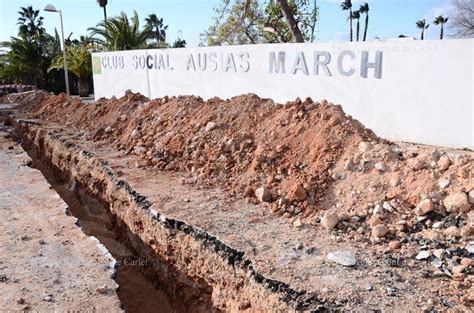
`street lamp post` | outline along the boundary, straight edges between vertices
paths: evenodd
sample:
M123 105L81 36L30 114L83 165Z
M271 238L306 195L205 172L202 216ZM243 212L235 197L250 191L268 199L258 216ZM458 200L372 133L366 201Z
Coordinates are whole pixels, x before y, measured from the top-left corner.
M44 7L44 11L51 12L59 13L60 15L61 27L61 31L63 47L63 53L65 78L66 92L68 98L69 100L70 94L67 64L66 48L65 44L64 35L63 23L62 14L61 10L56 9L54 5L48 4Z

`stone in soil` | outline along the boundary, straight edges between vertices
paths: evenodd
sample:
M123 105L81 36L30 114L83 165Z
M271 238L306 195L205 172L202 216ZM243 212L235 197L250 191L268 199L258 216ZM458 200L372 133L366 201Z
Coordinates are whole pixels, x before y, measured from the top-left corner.
M388 230L387 226L383 224L378 224L372 228L372 236L380 238L380 237L384 237L387 234Z
M375 165L375 167L378 171L383 172L384 172L388 169L387 168L384 162L377 162Z
M442 189L443 189L449 186L450 182L450 180L448 179L440 179L438 182L438 186Z
M418 260L424 260L428 259L431 255L431 252L427 250L423 250L421 251L414 257Z
M324 215L321 221L322 226L328 231L330 231L337 225L339 221L339 217L337 213L335 211L329 210L324 214Z
M329 260L344 266L348 266L348 267L356 265L357 261L355 256L352 252L348 251L336 251L328 253L327 257Z
M391 250L395 250L400 248L401 246L401 242L398 240L393 240L389 242L389 247Z
M468 200L470 204L474 204L474 190L471 190L468 195Z
M419 216L423 216L432 211L434 208L432 201L429 199L424 199L419 203L415 209L415 214Z
M450 159L447 155L443 155L438 161L437 164L440 171L444 171L448 169L452 163Z
M469 212L471 208L470 204L468 200L468 196L463 192L458 192L451 194L444 199L443 203L448 213L449 212L458 212L465 213Z
M264 187L260 187L255 190L255 195L260 202L272 202L272 195L271 191Z

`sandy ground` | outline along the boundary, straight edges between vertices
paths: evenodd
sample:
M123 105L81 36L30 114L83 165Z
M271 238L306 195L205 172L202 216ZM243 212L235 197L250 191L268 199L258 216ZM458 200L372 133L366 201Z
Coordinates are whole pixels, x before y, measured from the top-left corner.
M3 311L29 310L42 312L83 310L90 311L120 311L120 303L115 290L118 286L111 277L114 273L113 265L115 261L106 250L95 238L84 235L75 224L76 219L66 215L67 205L50 186L40 172L28 166L31 160L18 144L6 138L7 133L0 131L0 304Z

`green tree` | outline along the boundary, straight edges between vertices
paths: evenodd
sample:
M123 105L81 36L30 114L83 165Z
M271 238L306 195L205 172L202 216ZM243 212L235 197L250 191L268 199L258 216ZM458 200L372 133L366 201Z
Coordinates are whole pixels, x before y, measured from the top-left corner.
M350 31L349 33L351 43L353 40L353 27L352 20L353 16L352 9L352 4L351 0L344 0L341 4L341 9L344 11L348 10L349 12L348 18L349 22Z
M363 41L366 41L368 29L369 19L369 7L368 3L364 3L360 6L359 10L360 14L365 14L365 23L364 28Z
M91 75L92 71L91 57L90 52L94 47L89 44L80 44L67 48L67 62L68 70L76 76L78 80L78 87L80 96L89 96L89 79ZM51 64L48 68L48 73L52 70L62 70L64 63L64 59L62 55L57 55L53 60Z
M108 20L107 19L107 16L106 7L108 4L108 0L97 0L97 2L102 9L103 7L104 21Z
M293 35L281 8L280 5L273 0L259 1L222 0L219 6L215 8L216 15L214 19L214 23L201 35L201 43L211 46L216 45L251 44L258 43L292 42ZM318 8L315 0L291 0L286 1L289 10L298 26L305 41L313 41L315 37L316 24L318 16Z
M172 47L175 48L182 48L186 47L186 41L184 39L178 38L177 38L173 44Z
M356 10L357 11L353 11L352 16L353 21L355 18L356 22L356 41L359 41L360 25L360 12Z
M43 27L43 17L39 15L39 10L34 10L32 6L26 7L21 7L19 12L17 13L21 16L18 18L19 32L19 36L27 36L31 37L36 36L41 36L46 31Z
M441 14L440 16L436 17L433 23L436 25L440 25L440 39L442 40L444 36L444 24L447 23L449 18L448 17L444 18Z
M39 44L38 39L30 39L25 36L18 37L11 37L10 42L1 42L1 46L10 50L3 56L4 68L0 74L3 80L11 81L12 82L39 85L43 85L43 77L41 69L41 64L44 62Z
M251 1L250 3L237 1L231 5L231 0L224 0L220 6L214 9L216 14L214 24L209 27L202 35L202 39L209 46L219 45L248 44L261 43L258 28L258 23L262 16L262 13L257 1Z
M424 40L424 35L425 31L429 26L429 24L426 24L426 23L425 19L421 20L420 20L416 22L417 27L420 29L421 29L421 40Z
M289 28L292 34L293 41L296 42L304 42L304 38L298 25L298 23L294 16L294 14L289 5L287 0L275 0L275 2L279 5L282 12L285 18Z
M88 28L91 33L91 36L99 36L99 38L95 38L96 42L104 47L108 50L129 50L147 47L147 40L151 35L151 29L147 26L142 30L140 30L140 26L138 14L135 10L133 17L129 19L123 11L120 16L114 17L98 23L96 27Z
M152 13L154 14L150 14L146 19L145 17L145 22L146 22L151 31L151 38L153 38L157 40L157 42L165 42L166 40L166 30L168 29L168 25L164 25L163 20L163 18L158 18L156 14Z

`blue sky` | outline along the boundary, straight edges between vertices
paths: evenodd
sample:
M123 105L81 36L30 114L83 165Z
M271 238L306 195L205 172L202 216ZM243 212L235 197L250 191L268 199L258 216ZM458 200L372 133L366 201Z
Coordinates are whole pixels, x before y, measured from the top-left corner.
M108 16L114 16L123 11L130 15L136 9L142 21L149 13L154 13L163 18L169 26L168 33L168 41L173 42L179 35L188 42L189 47L198 46L201 33L211 24L214 13L213 8L219 4L220 0L110 0L107 8ZM367 0L370 6L369 38L379 37L381 38L396 37L400 34L419 37L419 32L414 24L419 19L426 18L430 23L436 15L443 14L449 17L450 0ZM87 28L93 26L103 18L102 9L97 5L95 0L0 0L0 41L4 41L17 34L17 12L20 6L32 5L36 9L43 9L46 4L50 3L62 9L66 36L73 31L73 39L87 33ZM317 39L321 41L343 41L348 39L348 23L346 19L346 12L341 11L339 5L341 0L319 0L320 12ZM45 28L50 33L54 33L54 27L60 28L59 16L53 13L41 12L45 19ZM439 28L435 25L430 25L426 35L426 39L436 39L439 35ZM358 7L362 0L353 0L354 6Z

